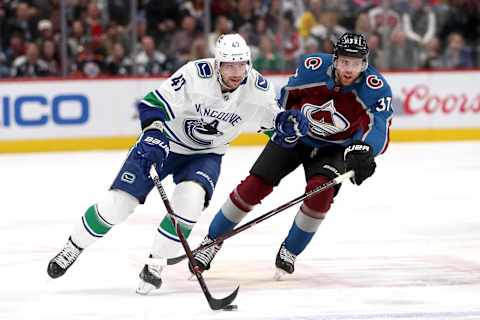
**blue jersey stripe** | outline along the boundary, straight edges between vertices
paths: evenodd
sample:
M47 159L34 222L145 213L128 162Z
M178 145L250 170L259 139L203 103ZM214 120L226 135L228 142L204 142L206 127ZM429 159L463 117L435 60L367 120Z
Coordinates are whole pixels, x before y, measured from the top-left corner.
M179 242L180 244L180 240L175 238L164 232L159 228L157 228L157 231L161 234L167 238L176 242Z
M175 117L175 115L170 105L166 99L162 96L158 90L155 90L155 92L159 97L165 104L167 106L168 110L171 115L171 119L174 119Z

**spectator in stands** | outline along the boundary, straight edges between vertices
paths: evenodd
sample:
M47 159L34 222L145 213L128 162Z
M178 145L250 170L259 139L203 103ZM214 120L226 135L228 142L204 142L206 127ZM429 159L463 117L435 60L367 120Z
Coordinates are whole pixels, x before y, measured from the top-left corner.
M321 13L322 13L323 0L310 0L308 8L299 19L298 24L298 30L300 35L302 39L306 40L310 35L311 29L319 23Z
M413 62L414 61L411 50L407 50L407 41L405 33L400 29L395 29L390 38L390 42L389 51L387 56L386 67L393 70L400 69L407 69L412 68Z
M130 21L130 14L131 10L130 5L131 1L119 0L108 0L107 5L110 21L110 23L114 23L119 25L124 26L128 25Z
M179 22L181 18L181 13L176 0L149 0L145 6L145 10L147 25L147 34L153 37L157 46L157 50L163 52L167 52L173 35L177 28L177 22Z
M386 66L386 64L384 52L381 46L381 38L379 34L375 33L371 33L367 39L367 43L369 48L369 53L368 62L373 66L378 69L384 69Z
M11 36L9 40L9 45L4 51L6 62L6 64L11 66L12 65L14 60L25 53L25 43L23 37L19 32L14 32Z
M320 23L314 26L311 30L311 36L315 38L321 43L328 39L329 39L335 42L342 35L348 31L338 23L338 13L331 8L328 8L323 11L320 18Z
M409 0L409 10L403 14L402 18L404 30L408 41L407 46L407 51L412 51L414 62L413 64L416 68L419 64L420 56L424 45L430 41L434 36L436 31L436 17L429 5L425 4L424 0Z
M443 61L444 67L453 69L458 68L469 68L473 67L473 62L471 49L466 45L463 36L459 33L453 32L448 37L448 42L446 50L443 56Z
M248 45L250 49L251 53L251 58L253 62L257 56L259 55L259 50L258 46L253 45L251 39L253 32L252 27L250 24L246 24L238 30L238 33L244 38Z
M221 16L219 15L229 16L235 10L236 6L236 0L211 0L211 11L213 16Z
M372 30L370 23L370 19L369 18L368 13L363 12L358 15L356 20L355 23L355 32L364 35L367 39Z
M380 4L374 7L368 11L369 22L371 29L379 34L384 36L389 37L393 31L401 26L401 22L399 14L394 10L392 8L392 0L383 0Z
M425 46L424 50L420 56L420 65L419 65L421 69L438 69L444 67L442 55L441 50L441 45L440 41L437 37L433 37Z
M280 17L286 12L287 12L286 8L283 8L283 13L282 10L282 1L285 1L283 0L272 0L267 2L268 4L268 11L265 13L263 18L267 27L268 30L273 34L277 34L279 30L280 26ZM293 21L295 21L292 10L290 13L292 16Z
M125 56L125 50L123 45L121 42L113 43L112 49L106 60L106 73L113 76L117 75L120 76L126 76L132 74L133 66L131 59Z
M238 0L237 9L232 13L231 17L233 25L234 30L239 30L246 25L250 25L250 30L255 30L256 22L258 18L254 11L252 0Z
M105 33L102 37L103 45L108 53L112 52L114 50L113 48L116 43L121 43L123 49L128 52L130 42L123 26L116 23L112 21L108 25Z
M260 72L277 72L283 70L283 62L279 54L275 53L277 52L273 50L273 44L271 40L267 35L263 35L260 40L259 53L253 63L253 67Z
M10 69L7 63L7 61L5 56L0 50L0 78L6 78L10 76Z
M311 37L309 37L304 41L303 52L305 54L311 54L319 52L320 50L319 44L317 40ZM299 64L302 61L298 61Z
M212 57L214 55L214 51L216 42L218 38L221 34L227 34L231 32L233 24L232 23L226 16L222 15L221 15L216 18L215 28L214 31L209 34L208 41L209 41L208 46L210 54Z
M105 54L103 48L98 45L98 43L92 42L88 43L86 47L82 49L76 57L75 63L73 66L74 75L79 76L85 76L90 78L99 77L105 73Z
M211 57L208 50L207 44L203 35L198 35L194 40L191 46L191 49L188 61L192 61L194 60L207 58Z
M75 20L72 24L71 30L71 34L68 38L67 43L68 51L70 55L73 59L79 54L84 51L87 46L88 46L89 40L88 36L85 33L84 27L81 21Z
M48 40L51 41L56 42L55 39L54 35L53 28L51 21L46 19L45 19L38 21L38 35L36 39L36 42L40 47L43 42Z
M90 2L87 6L86 15L84 21L86 28L87 33L93 41L101 41L101 38L104 32L105 23L102 20L101 12L96 2Z
M147 35L147 24L146 20L142 17L138 17L136 23L136 31L137 35L136 44L140 43L142 38Z
M39 50L36 44L32 42L28 43L27 42L25 55L16 58L13 64L11 72L12 77L43 77L49 75L48 68L47 64L39 57Z
M186 12L189 15L200 21L201 20L203 19L204 11L204 0L191 0L187 1L181 1L183 2L180 6L181 10Z
M49 75L52 76L59 76L60 74L60 67L59 58L57 54L56 45L52 40L46 40L40 45L41 51L40 49L41 53L40 55L42 60L46 63Z
M142 75L158 75L166 71L166 66L167 58L165 54L161 52L156 50L153 38L149 36L145 36L142 40L142 49L137 55L135 59L137 70L137 74Z
M37 34L37 22L35 17L33 16L35 11L27 2L18 2L15 11L15 15L8 18L6 28L7 32L7 36L16 33L20 33L25 41L30 42L34 42Z
M480 44L480 1L476 0L450 0L446 9L446 21L438 33L439 39L446 39L453 31L461 34L467 44L474 46Z
M179 67L188 62L190 54L191 47L194 40L199 34L197 27L197 21L193 16L187 15L182 18L181 24L181 28L176 31L171 41L170 47L167 53L167 55L176 59Z
M265 18L261 17L257 19L254 32L251 33L250 38L250 44L259 47L260 43L260 40L263 35L267 35L268 36L272 39L275 37L273 33L267 26L267 24Z
M300 51L300 37L294 25L294 19L292 14L290 11L285 14L280 26L280 32L277 32L275 38L275 48L283 48L283 57L285 70L295 70L297 63L297 59L299 55Z

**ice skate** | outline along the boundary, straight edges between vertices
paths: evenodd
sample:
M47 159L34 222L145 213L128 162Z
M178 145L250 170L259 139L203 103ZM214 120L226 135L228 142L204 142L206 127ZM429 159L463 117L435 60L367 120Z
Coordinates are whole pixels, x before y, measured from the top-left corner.
M47 272L50 277L54 279L62 276L75 261L83 250L83 249L79 247L69 238L66 244L62 250L52 259L50 261L48 265Z
M139 275L140 279L141 279L137 287L136 293L143 295L148 295L151 291L156 290L160 288L162 284L161 273L164 267L156 265L149 265L145 264L142 270ZM148 257L152 258L152 254Z
M214 245L209 247L198 251L193 254L194 257L198 267L200 268L200 272L203 272L205 270L209 270L210 266L211 263L217 253L221 248L222 244L216 244ZM213 240L207 235L202 242L201 245L206 245L212 242ZM189 268L193 275L194 272L193 272L191 264L189 264Z
M285 275L294 273L294 266L296 255L292 253L287 249L283 243L282 244L277 254L275 264L277 268L273 279L278 281L285 277Z

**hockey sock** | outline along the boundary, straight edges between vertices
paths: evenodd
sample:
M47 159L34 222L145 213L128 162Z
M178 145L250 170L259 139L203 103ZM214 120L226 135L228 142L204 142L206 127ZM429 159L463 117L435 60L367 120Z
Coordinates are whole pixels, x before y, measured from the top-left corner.
M259 177L251 174L244 180L231 192L230 196L216 215L210 225L208 235L212 240L224 234L231 230L253 209L255 205L259 204L266 196L272 192L274 186L272 186Z
M290 230L287 237L284 242L286 248L292 253L296 255L300 254L306 247L313 237L318 228L323 220L323 218L315 218L308 216L302 211L303 205L297 214Z
M175 214L176 221L180 223L180 228L185 238L188 238L203 209L205 198L205 190L198 183L191 181L186 181L178 184L175 189L171 199L172 208ZM163 257L168 258L177 255L182 247L179 238L168 214L162 220L157 230L151 252L154 257Z
M210 225L208 235L212 239L214 239L221 235L225 234L231 230L247 215L248 211L244 211L235 205L231 198L233 196L231 195L219 211L215 216Z
M94 205L90 206L82 217L80 222L76 224L71 235L72 241L81 248L86 248L98 239L102 238L113 226L125 220L134 210L138 204L138 200L126 192L119 190L110 190L105 197L101 201Z

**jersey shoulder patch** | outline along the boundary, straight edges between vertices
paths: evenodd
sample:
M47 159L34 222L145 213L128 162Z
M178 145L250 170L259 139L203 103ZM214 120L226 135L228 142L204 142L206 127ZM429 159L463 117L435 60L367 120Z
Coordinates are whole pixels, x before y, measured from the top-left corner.
M195 62L195 67L196 65L197 72L200 78L211 78L213 74L213 68L209 62L207 61L197 61L199 62Z
M256 80L255 82L255 86L259 89L263 91L267 91L268 90L270 85L269 83L261 74L257 74Z
M320 68L323 62L322 58L318 56L310 56L305 59L303 65L304 63L304 67L309 70L316 70Z
M381 89L384 85L384 81L381 78L374 74L370 75L369 74L366 78L366 83L369 88L375 90Z

